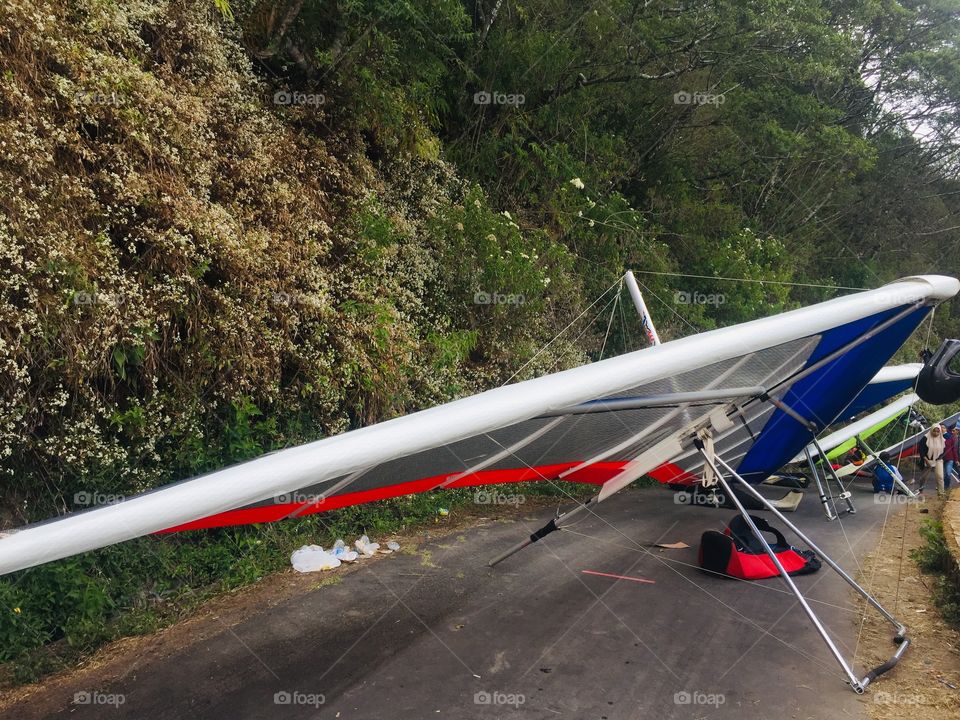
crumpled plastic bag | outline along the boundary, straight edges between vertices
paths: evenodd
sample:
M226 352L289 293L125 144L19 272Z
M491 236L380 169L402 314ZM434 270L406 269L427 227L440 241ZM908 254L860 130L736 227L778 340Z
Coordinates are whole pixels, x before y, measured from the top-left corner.
M293 567L297 572L304 573L333 569L341 565L341 560L332 554L324 551L322 547L315 545L306 545L294 551L291 555L291 563Z
M355 551L349 550L342 539L337 539L331 552L332 552L334 556L343 562L355 562L358 558L358 553Z
M357 550L363 557L370 557L374 555L380 547L379 543L372 543L366 534L354 542Z

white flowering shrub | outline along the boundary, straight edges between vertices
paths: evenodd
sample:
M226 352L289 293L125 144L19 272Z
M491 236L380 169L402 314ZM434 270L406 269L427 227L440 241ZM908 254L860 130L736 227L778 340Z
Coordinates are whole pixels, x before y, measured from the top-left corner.
M232 24L206 3L12 0L0 6L0 409L0 530L87 506L90 498L118 498L263 453L429 406L504 382L534 356L521 378L584 361L593 334L541 348L580 311L571 255L540 230L521 227L439 160L396 156L374 163L350 126L331 134L322 104L274 104L271 89L253 71ZM290 537L321 528L315 517L278 525L135 541L0 579L0 663L13 660L15 676L26 680L54 667L36 652L65 644L79 651L176 616L177 603L198 602L211 587L234 587L280 566ZM435 514L434 499L388 501L379 509L350 509L323 519L338 528L390 527ZM477 302L478 292L513 298L504 302Z
M278 447L369 423L503 382L573 317L578 300L570 256L540 231L520 228L438 160L395 161L377 168L366 159L360 140L348 133L328 142L317 137L323 106L275 106L271 89L255 76L231 26L203 3L71 4L14 0L0 10L0 184L7 189L0 201L0 359L4 380L0 397L0 466L5 524L14 525L70 509L76 491L128 494ZM556 343L524 375L583 361L583 353L570 344ZM477 302L478 293L489 293L497 301Z

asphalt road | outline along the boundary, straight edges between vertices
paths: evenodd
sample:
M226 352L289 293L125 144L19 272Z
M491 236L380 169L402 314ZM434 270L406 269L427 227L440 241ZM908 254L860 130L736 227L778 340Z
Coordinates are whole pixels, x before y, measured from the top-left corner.
M546 521L553 510L536 511L534 519L488 523L420 547L420 554L397 554L345 576L342 583L318 588L159 660L140 663L113 686L83 688L87 698L58 697L59 717L86 718L340 718L344 720L439 718L563 718L607 720L634 718L859 718L869 697L852 694L823 642L779 579L750 583L709 576L696 569L696 547L703 530L722 528L734 511L679 506L667 490L654 488L617 495L575 526L572 533L556 533L491 570L484 562ZM828 524L810 490L793 518L844 566L854 571L878 539L886 510L865 490L855 494L859 513ZM852 611L852 593L826 565L819 573L796 579L848 656L856 646L859 614ZM637 543L677 541L692 545L686 550L646 550ZM30 718L33 707L50 707L46 703L26 703L8 717ZM654 581L650 583L586 574L584 570Z

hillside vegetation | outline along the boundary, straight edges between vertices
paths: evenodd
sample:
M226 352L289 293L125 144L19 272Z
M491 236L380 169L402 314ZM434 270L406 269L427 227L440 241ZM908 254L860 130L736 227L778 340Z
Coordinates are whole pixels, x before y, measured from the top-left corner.
M639 274L662 335L669 338L768 314L915 273L960 271L960 185L957 181L960 3L740 0L606 3L329 0L235 1L5 0L0 15L0 530L83 507L89 498L121 497L293 444L354 428L501 384L642 346L631 316L608 324L617 281L627 267ZM389 529L431 516L456 495L406 499L278 524L142 540L0 579L0 658L13 682L34 678L119 635L152 630L211 594L281 567L294 543L369 529ZM933 338L957 334L960 328L948 306L938 313ZM916 338L900 355L913 360L926 338Z

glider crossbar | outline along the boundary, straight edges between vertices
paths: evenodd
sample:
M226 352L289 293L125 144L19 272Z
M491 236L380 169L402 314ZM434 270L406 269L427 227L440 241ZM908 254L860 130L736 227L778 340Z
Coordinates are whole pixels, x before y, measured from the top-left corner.
M719 456L708 457L701 442L697 441L697 446L707 463L713 465L719 482L732 500L755 536L759 540L789 589L794 595L844 672L848 683L856 693L862 694L868 685L881 675L894 667L911 642L906 636L906 627L888 611L803 532ZM819 618L793 580L783 567L769 543L753 522L748 512L734 493L721 468L750 494L787 526L889 622L897 629L893 641L899 646L888 661L871 670L862 678L858 678L826 630Z
M509 548L497 556L488 561L488 566L493 567L508 558L551 533L561 529L558 523L561 519L567 519L587 509L590 504L595 502L596 498L589 498L566 513L559 514L544 526L513 546Z
M710 389L699 391L668 393L656 395L595 400L570 407L562 408L542 414L540 418L553 417L559 415L573 415L674 406L695 403L720 403L731 400L749 398L762 394L765 389L761 386L747 386L745 387Z

